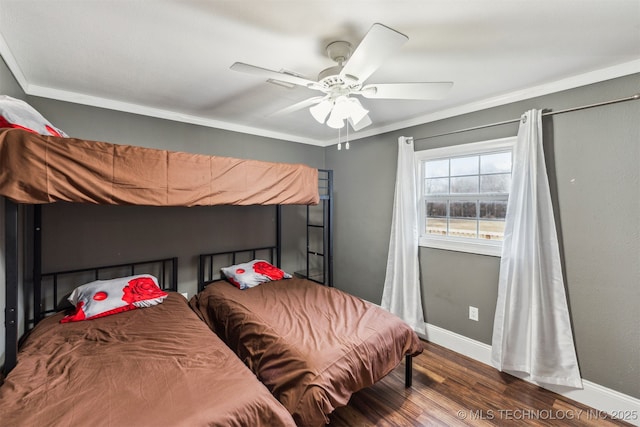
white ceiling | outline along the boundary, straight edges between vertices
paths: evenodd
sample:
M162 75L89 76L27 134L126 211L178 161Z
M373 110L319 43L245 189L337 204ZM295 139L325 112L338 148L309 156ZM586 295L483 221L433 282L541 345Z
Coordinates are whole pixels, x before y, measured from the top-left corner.
M153 1L135 0L0 0L0 53L27 94L323 146L336 142L337 131L315 121L306 109L280 117L271 114L292 104L320 93L303 87L290 89L265 82L263 78L230 70L231 63L239 61L278 71L287 70L316 81L318 72L335 64L324 54L329 41L346 40L357 46L373 23L379 22L409 36L409 40L368 79L367 83L431 81L454 81L454 86L446 99L435 101L360 100L369 111L373 124L349 138L359 138L640 71L640 0L280 0Z

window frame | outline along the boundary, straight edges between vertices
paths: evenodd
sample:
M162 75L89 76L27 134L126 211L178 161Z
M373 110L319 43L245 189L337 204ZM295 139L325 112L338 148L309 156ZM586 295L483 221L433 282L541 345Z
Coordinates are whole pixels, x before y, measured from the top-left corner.
M511 150L512 156L512 174L513 172L513 151L517 138L516 136L489 140L450 146L423 150L415 152L416 167L418 171L417 195L419 208L419 220L422 225L419 228L419 246L424 247L493 256L501 256L502 246L503 241L466 238L462 237L427 235L424 229L426 222L426 207L425 184L426 180L423 162L441 159L447 159L469 155L483 155L495 152L502 152ZM485 196L474 194L455 196L455 198L462 201L467 197L474 200L481 200L485 198L491 200L496 200L496 195L489 195ZM509 195L503 197L508 200Z

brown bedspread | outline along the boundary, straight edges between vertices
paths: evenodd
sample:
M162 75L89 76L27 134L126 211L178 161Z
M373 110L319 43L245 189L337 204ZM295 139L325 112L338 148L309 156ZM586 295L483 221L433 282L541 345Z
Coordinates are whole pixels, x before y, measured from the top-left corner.
M398 317L372 304L333 288L329 288L304 279L295 278L266 283L250 289L240 290L224 281L213 282L191 300L190 304L213 330L218 333L290 412L299 426L316 426L328 423L328 415L336 408L347 404L352 393L371 385L389 373L402 361L405 354L419 354L423 349L415 332Z
M165 206L294 204L317 204L319 200L317 170L301 164L278 163L193 154L102 142L40 135L17 129L0 129L0 194L18 203L40 204L61 201L102 204Z
M164 303L153 307L134 310L90 321L60 324L61 313L48 318L38 324L20 350L16 367L10 372L0 390L0 424L4 426L217 426L293 426L294 422L286 410L228 348L193 312L180 294L171 293Z

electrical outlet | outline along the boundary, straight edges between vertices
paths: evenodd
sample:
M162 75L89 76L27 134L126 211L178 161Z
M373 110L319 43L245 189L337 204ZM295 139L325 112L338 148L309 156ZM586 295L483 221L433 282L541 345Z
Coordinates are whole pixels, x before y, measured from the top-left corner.
M477 307L469 306L469 319L476 321L480 320L479 319L479 314L478 309Z

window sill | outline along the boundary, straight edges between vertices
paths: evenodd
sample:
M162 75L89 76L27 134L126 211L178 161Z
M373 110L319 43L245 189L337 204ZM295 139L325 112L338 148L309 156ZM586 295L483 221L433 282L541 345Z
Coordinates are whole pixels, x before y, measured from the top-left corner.
M502 245L501 243L486 243L482 241L475 241L451 239L442 239L421 237L419 244L422 247L439 249L484 255L497 257L501 257Z

